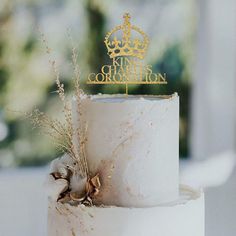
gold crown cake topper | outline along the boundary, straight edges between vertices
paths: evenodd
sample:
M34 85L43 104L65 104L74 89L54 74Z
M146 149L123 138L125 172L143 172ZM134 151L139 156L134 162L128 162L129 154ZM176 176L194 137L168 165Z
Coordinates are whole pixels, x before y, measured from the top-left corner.
M163 75L159 73L152 73L152 65L142 65L140 60L144 58L148 47L149 41L148 36L139 28L135 26L130 23L130 18L131 18L129 13L125 13L123 17L124 21L122 25L117 26L107 33L104 42L108 51L108 55L113 61L113 65L103 65L100 72L96 74L92 73L89 74L87 84L122 84L126 85L126 94L128 94L128 84L167 84L166 78L166 74Z
M124 22L123 24L116 27L106 34L105 41L104 41L108 51L108 56L109 54L110 58L114 58L120 56L131 56L143 59L148 47L149 41L148 37L142 30L135 26L131 25L130 20L131 16L127 13L125 13L123 17L124 18ZM119 41L115 35L113 40L110 40L111 36L116 32L120 32L118 31L123 31L122 39ZM142 41L138 38L131 39L131 30L135 31L137 33L142 36Z

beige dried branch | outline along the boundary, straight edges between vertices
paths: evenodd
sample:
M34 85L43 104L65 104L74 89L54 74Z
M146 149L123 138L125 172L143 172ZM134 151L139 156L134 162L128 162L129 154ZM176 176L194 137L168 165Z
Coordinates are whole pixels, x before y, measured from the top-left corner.
M82 111L81 101L82 97L84 94L83 90L80 87L80 74L78 65L77 61L78 55L76 47L75 47L71 36L68 32L68 35L71 41L72 49L72 62L74 74L74 79L75 93L77 104L76 110L77 114L77 123L78 125L75 134L77 138L79 144L79 148L78 153L79 151L79 156L81 160L85 175L89 177L89 170L86 156L85 147L87 131L87 125L83 124L81 117Z
M51 66L55 76L55 80L57 87L57 91L59 97L63 104L64 122L60 122L59 120L51 118L44 113L36 109L32 113L28 115L32 122L34 127L38 127L42 128L43 132L52 138L54 143L59 150L68 153L73 160L74 160L76 164L74 170L78 172L83 177L89 177L89 173L85 150L85 146L86 138L87 127L83 124L80 118L81 116L81 96L83 96L83 92L80 88L80 76L79 69L77 63L77 52L74 46L72 48L72 60L74 75L74 79L75 93L77 100L78 124L78 128L74 129L72 121L72 109L65 95L64 84L60 82L60 77L56 62L52 57L52 51L49 47L44 34L41 31L40 34L41 38L47 53L49 57L49 63ZM77 142L75 144L73 138L76 137Z
M49 63L51 66L53 70L53 72L55 76L55 80L57 87L58 88L56 92L59 94L59 98L64 102L65 101L64 84L60 82L60 75L57 67L56 62L53 58L52 60L52 50L48 45L45 35L39 29L39 31L43 44L45 47L46 54L49 56Z
M33 125L33 128L38 128L42 129L43 133L44 133L51 137L56 144L60 148L64 151L68 152L70 151L71 143L71 135L72 134L68 133L68 130L64 124L57 120L51 118L44 113L40 111L36 109L32 112L27 114L28 117L31 121Z

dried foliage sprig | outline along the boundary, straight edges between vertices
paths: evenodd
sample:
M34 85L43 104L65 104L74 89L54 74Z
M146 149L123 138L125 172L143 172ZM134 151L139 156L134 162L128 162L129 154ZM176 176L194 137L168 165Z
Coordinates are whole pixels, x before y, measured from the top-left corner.
M81 119L82 109L81 102L81 98L84 94L83 90L80 87L80 75L77 60L78 54L75 46L70 35L69 36L71 40L72 48L72 60L74 75L75 97L76 95L77 105L76 109L77 115L77 121L78 126L75 131L75 134L79 143L79 155L81 159L82 165L87 176L89 175L89 171L88 164L86 159L85 146L86 141L87 125L83 123Z
M53 58L52 60L52 51L50 47L49 47L47 42L46 39L45 34L40 31L39 30L41 38L41 39L43 43L44 47L45 45L45 50L47 54L49 57L49 63L51 66L53 70L55 76L55 80L58 90L56 91L59 95L59 97L64 103L65 99L64 84L60 82L60 75L57 67L56 62Z
M51 118L44 113L37 109L27 116L32 120L34 127L39 127L43 129L43 132L51 137L56 146L59 150L69 154L71 158L75 161L74 170L76 172L82 177L89 178L89 173L85 150L86 134L87 130L87 126L81 122L80 115L81 117L81 97L83 96L83 92L80 88L80 76L79 69L77 63L77 52L76 47L72 46L72 59L74 75L74 79L75 93L77 101L78 123L78 128L75 129L73 126L72 117L72 109L70 103L66 97L63 83L61 83L58 68L54 59L52 59L52 51L48 45L44 34L40 31L41 38L44 45L47 53L49 57L49 62L52 68L55 77L55 81L57 86L57 92L61 101L62 101L63 105L64 122Z
M36 109L32 112L27 114L28 118L30 118L31 121L33 125L33 128L40 128L43 132L45 134L49 135L52 139L54 143L60 151L66 152L72 156L73 156L72 149L72 141L71 143L72 137L71 132L68 132L68 130L67 125L56 119L53 119L38 109Z

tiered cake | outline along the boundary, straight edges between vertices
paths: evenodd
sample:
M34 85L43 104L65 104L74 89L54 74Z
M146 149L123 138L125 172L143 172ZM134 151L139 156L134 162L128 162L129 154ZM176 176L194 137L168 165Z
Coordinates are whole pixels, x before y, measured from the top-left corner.
M48 236L170 236L204 236L204 197L203 193L186 186L179 186L179 98L177 94L167 96L103 95L84 95L73 100L72 110L74 130L81 130L81 124L86 124L85 140L76 144L84 146L81 155L86 153L86 166L89 171L86 179L82 174L78 179L72 177L73 163L65 156L52 163L52 173L49 178L58 194L51 194L49 199L48 216ZM139 28L132 28L126 16L126 23L121 28L129 37L131 28L140 32ZM112 81L111 74L109 75L102 70L105 75L106 81L101 81L109 83ZM129 54L124 50L120 56L132 56L136 53ZM110 58L115 57L114 51L109 48ZM123 66L117 60L113 62L113 66ZM124 47L130 39L123 36ZM106 46L111 45L106 36ZM81 192L86 193L84 198ZM145 77L150 79L150 74ZM146 38L144 37L144 48Z
M88 125L86 150L89 167L92 174L100 173L101 187L99 194L93 199L97 206L73 206L56 202L52 200L49 202L48 235L53 236L65 236L70 235L75 236L101 236L105 235L114 236L129 236L133 235L144 236L204 236L204 200L203 193L193 190L185 186L179 187L178 175L179 171L178 162L179 99L177 94L170 96L161 97L155 96L118 96L107 95L87 96L82 99L82 119L86 120Z

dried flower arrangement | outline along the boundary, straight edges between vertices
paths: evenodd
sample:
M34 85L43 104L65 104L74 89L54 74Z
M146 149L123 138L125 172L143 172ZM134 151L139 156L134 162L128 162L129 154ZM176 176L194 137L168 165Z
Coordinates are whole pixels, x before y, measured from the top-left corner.
M72 62L74 74L74 78L75 96L77 100L77 107L76 112L78 112L78 128L74 129L72 122L72 109L70 103L66 97L63 83L61 83L59 74L55 60L50 59L51 55L51 50L48 46L44 34L40 33L44 46L45 44L46 52L49 57L49 62L55 75L55 80L57 87L57 93L63 105L64 122L62 122L57 119L53 119L43 112L36 109L28 115L34 127L42 128L45 134L50 136L58 149L64 153L62 157L54 160L51 165L51 172L48 178L47 184L49 196L60 202L64 203L92 205L93 203L93 197L97 195L101 186L98 173L94 176L90 176L88 163L87 162L85 150L86 140L87 124L83 124L80 119L81 113L81 98L85 95L80 86L80 75L77 63L77 50L73 45L72 50Z

